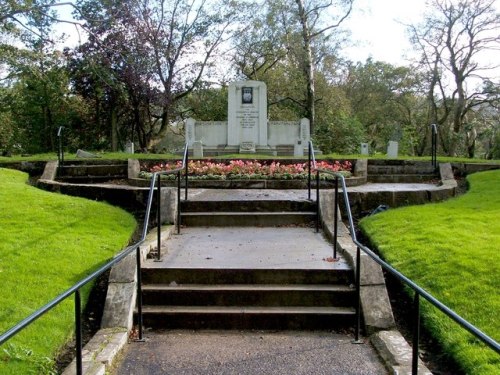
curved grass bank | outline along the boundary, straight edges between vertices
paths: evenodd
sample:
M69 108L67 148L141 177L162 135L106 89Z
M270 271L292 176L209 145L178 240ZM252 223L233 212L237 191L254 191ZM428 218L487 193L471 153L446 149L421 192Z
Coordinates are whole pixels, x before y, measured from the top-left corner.
M106 261L127 244L136 226L134 218L124 211L106 204L42 191L27 184L28 175L14 170L0 169L0 332L4 332L74 284ZM70 298L0 347L0 374L51 374L53 361L61 347L73 335L74 311L74 298ZM84 290L82 298L86 301L89 290Z
M500 338L500 297L498 293L500 283L500 170L472 174L468 178L470 189L465 195L442 203L391 210L363 219L360 225L384 258L404 274L415 281L440 300L498 342ZM467 374L500 374L500 356L479 342L471 335L425 301L422 307L422 322Z

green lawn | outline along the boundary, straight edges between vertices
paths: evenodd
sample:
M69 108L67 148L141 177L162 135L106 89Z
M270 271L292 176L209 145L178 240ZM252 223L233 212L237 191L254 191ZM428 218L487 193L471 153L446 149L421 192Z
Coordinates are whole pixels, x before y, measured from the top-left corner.
M500 341L500 293L500 170L472 174L467 178L471 189L463 196L441 203L395 209L363 219L359 225L387 261L444 303L495 340ZM452 355L467 374L500 374L500 356L482 344L436 309L425 302L422 307L423 322L448 353Z
M139 153L131 154L120 152L93 152L97 155L106 160L126 160L129 158L143 160L160 160L164 159L171 160L177 160L181 158L181 155L166 154L155 154ZM42 161L57 160L57 153L46 153L29 156L14 155L11 157L4 157L0 156L0 167L2 162L8 163L22 161ZM218 157L208 157L204 159L298 159L304 160L304 157L297 158L289 156L273 156L261 154L234 154ZM387 159L385 154L366 155L354 154L349 155L345 154L327 154L323 155L316 155L316 159L337 159L341 160L346 159ZM475 159L438 156L438 162L445 162L483 163L500 163L500 160L495 160ZM401 155L397 158L400 160L413 160L430 161L432 157L428 156L418 157ZM82 160L81 158L77 159L75 152L65 152L65 160ZM305 158L308 158L306 153Z
M4 332L61 293L109 259L127 244L136 226L134 217L122 210L103 203L46 192L26 184L28 175L14 170L0 169L0 332ZM74 317L74 298L69 298L55 309L38 320L29 327L0 347L0 374L12 374L47 373L61 346L72 336ZM87 287L82 296L85 302L89 291Z

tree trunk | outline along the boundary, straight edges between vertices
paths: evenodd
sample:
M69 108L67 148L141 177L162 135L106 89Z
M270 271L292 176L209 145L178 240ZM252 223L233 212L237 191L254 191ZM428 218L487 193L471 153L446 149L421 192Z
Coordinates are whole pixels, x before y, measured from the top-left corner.
M310 122L310 133L313 134L315 127L315 95L314 72L314 65L312 56L311 41L311 37L306 12L304 6L303 0L296 0L297 6L298 6L300 22L302 27L302 38L304 43L303 70L306 77L307 84L306 103L306 116Z

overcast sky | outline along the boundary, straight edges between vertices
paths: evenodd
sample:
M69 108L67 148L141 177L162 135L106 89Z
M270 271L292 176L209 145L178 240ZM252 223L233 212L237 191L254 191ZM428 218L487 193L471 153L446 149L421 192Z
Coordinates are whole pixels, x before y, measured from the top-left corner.
M350 31L354 46L344 46L342 53L348 60L365 62L367 58L371 57L375 60L388 62L394 65L407 65L410 57L416 57L406 33L404 24L417 24L422 20L426 5L426 0L355 0L353 10L350 16L342 26ZM78 44L78 38L74 26L62 25L67 34L72 35L70 44ZM73 8L64 6L57 9L63 14L62 19L71 18L70 13ZM498 64L498 51L488 55L487 59ZM500 0L495 0L497 9L500 8Z
M342 51L349 60L364 62L369 57L394 64L405 64L404 54L411 48L402 23L415 23L420 20L425 6L425 0L356 0L352 13L343 26L351 31L353 42L357 44ZM67 25L61 25L60 29L71 35L70 44L76 44L79 40L74 27ZM71 7L58 7L62 19L70 18Z
M406 61L406 55L411 54L411 47L403 24L416 24L422 19L425 6L425 0L355 0L355 4L351 15L343 26L352 32L352 38L355 46L346 48L343 52L350 60L363 62L369 57L397 65L403 65Z

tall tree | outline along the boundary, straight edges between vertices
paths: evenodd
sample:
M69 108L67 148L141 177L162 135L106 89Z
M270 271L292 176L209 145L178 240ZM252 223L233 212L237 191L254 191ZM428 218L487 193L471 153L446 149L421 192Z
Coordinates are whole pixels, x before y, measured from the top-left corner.
M410 154L414 153L419 155L424 151L427 127L421 125L427 122L421 117L426 114L422 108L421 83L422 77L410 67L396 66L383 62L368 59L364 64L360 63L348 67L347 74L342 86L351 103L352 110L357 118L364 126L372 149L378 151L383 151L389 140L401 141L401 150Z
M253 30L246 34L240 39L236 49L235 61L240 73L247 78L265 80L281 69L281 81L294 81L291 85L292 89L278 94L276 98L271 98L271 104L287 102L292 107L300 108L300 116L309 118L311 122L311 134L315 131L316 105L318 101L315 82L315 70L325 59L334 57L345 35L340 29L341 24L351 12L353 0L328 1L324 0L278 0L262 4L261 11L256 13Z
M473 108L490 101L482 89L484 84L474 85L473 80L484 81L487 77L487 73L494 66L481 64L485 51L498 49L500 45L500 37L498 31L500 27L500 15L495 8L495 0L432 0L429 11L421 25L410 26L411 37L415 45L422 53L421 63L428 71L429 81L428 98L431 109L432 121L442 126L440 130L443 149L450 155L458 154L461 142L462 148L467 147L465 137L464 127L467 122L467 116ZM442 127L450 130L447 134Z
M297 15L301 27L302 47L301 65L303 73L306 79L306 116L310 121L311 132L314 132L315 126L315 106L316 102L315 81L315 64L318 59L319 51L315 55L313 51L315 39L322 37L326 41L331 38L331 32L339 27L351 12L354 0L344 0L336 2L332 0L327 1L321 0L309 1L299 0L295 0L297 8ZM346 7L337 18L329 18L329 22L324 21L325 15L332 11L334 7Z
M126 90L136 132L143 148L151 148L166 135L170 124L177 119L177 107L180 100L191 93L202 81L229 38L239 30L240 22L245 13L242 9L245 2L225 0L208 1L182 0L169 1L165 0L151 0L128 2L113 0L103 3L93 0L82 0L80 5L91 34L89 42L104 58L109 60L109 66L117 80L123 84Z

